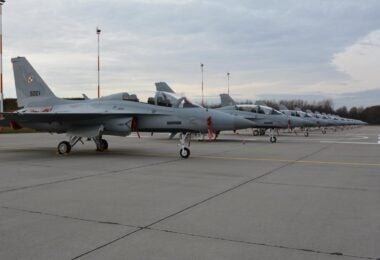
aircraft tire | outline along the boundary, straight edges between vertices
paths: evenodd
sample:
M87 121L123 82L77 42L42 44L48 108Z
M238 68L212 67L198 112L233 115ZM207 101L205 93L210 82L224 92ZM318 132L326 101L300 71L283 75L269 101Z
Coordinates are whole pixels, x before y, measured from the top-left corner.
M271 136L270 139L271 144L272 143L276 143L277 142L277 138L275 136Z
M259 134L259 129L258 131L257 129L253 131L253 136L259 136L260 132Z
M181 157L185 159L187 159L190 155L190 151L189 149L185 147L185 148L180 149L180 153L179 151Z
M108 149L108 142L106 140L102 139L99 140L99 145L97 147L97 151L102 152Z
M305 137L308 137L310 135L308 134L310 133L306 132L304 133Z
M108 150L108 142L104 139L103 138L101 142L103 143L104 149L104 150Z
M62 155L62 154L66 154L70 153L71 149L71 147L70 143L66 141L63 141L58 144L57 149L58 153Z

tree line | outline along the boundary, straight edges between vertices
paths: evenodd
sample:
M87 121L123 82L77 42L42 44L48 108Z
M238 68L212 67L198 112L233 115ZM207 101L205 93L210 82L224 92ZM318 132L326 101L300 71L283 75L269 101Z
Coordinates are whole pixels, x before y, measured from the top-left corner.
M260 100L256 101L256 104L265 104L268 106L278 110L280 109L280 104L293 111L295 108L299 108L303 111L310 110L314 112L318 112L322 113L338 115L342 117L356 119L361 120L370 124L380 124L380 105L367 107L365 108L362 106L357 107L355 106L348 109L345 105L334 110L334 105L332 99L326 99L318 101L314 101L310 102L305 100L299 99L292 100L282 100L278 101L272 100ZM253 104L253 102L249 100L245 101L239 103L241 104Z
M332 114L338 115L342 117L356 119L361 120L370 124L380 124L380 105L367 107L365 108L362 106L357 107L355 106L348 109L345 105L334 110L334 105L332 99L325 99L325 100L309 102L304 100L296 99L298 100L281 100L278 102L271 100L262 100L261 102L265 103L269 106L278 109L280 105L285 105L287 108L292 109L299 108L304 111L309 110L313 111L313 112L317 111L321 113Z

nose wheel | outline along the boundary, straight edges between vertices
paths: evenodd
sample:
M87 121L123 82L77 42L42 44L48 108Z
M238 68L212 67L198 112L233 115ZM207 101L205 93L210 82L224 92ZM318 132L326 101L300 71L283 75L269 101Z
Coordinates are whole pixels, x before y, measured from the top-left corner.
M275 137L274 134L274 129L270 129L270 134L269 132L270 138L271 139L269 139L271 143L276 143L277 141L276 135Z
M180 149L180 153L179 151L181 157L185 159L187 159L190 155L190 151L189 149L185 147L185 148Z
M180 149L179 153L181 157L182 158L187 159L190 155L190 148L189 150L191 135L190 133L185 133L180 135Z

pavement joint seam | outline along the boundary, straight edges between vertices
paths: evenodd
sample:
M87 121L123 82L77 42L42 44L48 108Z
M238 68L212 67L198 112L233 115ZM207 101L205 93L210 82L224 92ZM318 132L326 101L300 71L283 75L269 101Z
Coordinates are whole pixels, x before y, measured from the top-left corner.
M320 188L327 189L342 190L361 191L375 192L379 192L380 190L363 188L344 187L334 186L313 185L303 184L297 184L285 183L271 182L259 181L255 181L255 183L262 184L274 185L285 186L304 187Z
M173 213L169 215L143 227L133 232L131 232L111 241L91 250L85 252L73 258L73 260L89 254L95 251L111 244L122 239L138 232L139 231L144 230L150 228L150 227L168 219L184 212L211 200L225 194L229 192L237 189L249 183L251 183L259 179L275 172L290 165L294 164L293 160L292 162L288 162L280 166L273 169L253 178L251 178L241 183L209 197L193 204L183 209ZM298 159L298 160L302 160L310 156L312 156L332 146L334 144L329 144L313 152Z
M118 222L106 221L91 219L82 218L65 215L61 215L57 214L44 212L42 211L32 210L17 208L6 206L0 206L0 208L8 210L12 210L22 212L33 214L43 215L44 216L48 216L66 219L81 221L93 223L102 224L113 225L129 227L134 228L142 228L138 226L137 226L119 223Z
M163 161L142 165L137 166L123 169L109 171L93 174L86 175L77 177L69 178L55 181L42 183L33 185L19 187L0 191L0 195L4 193L28 189L54 184L67 182L85 179L96 177L109 175L116 174L120 174L123 172L130 171L147 167L150 167L158 165L163 164L169 163L181 160L182 159L173 159L171 160Z
M61 218L81 221L99 224L113 225L133 228L137 228L135 230L115 239L88 252L87 254L97 250L106 246L122 239L139 231L144 230L149 230L168 233L177 234L186 236L202 238L216 240L225 241L243 244L254 245L275 248L290 250L302 251L319 254L330 255L337 255L345 257L350 257L364 259L376 259L376 258L360 256L346 254L338 252L328 252L319 250L315 250L302 248L298 248L266 243L256 242L241 240L230 239L222 237L210 236L198 234L182 232L175 231L171 230L137 226L108 221L101 221L97 220L74 217L69 216L43 212L39 211L29 210L4 206L0 206L3 209L11 210L41 215ZM82 254L72 259L78 259L86 254Z
M280 245L266 243L241 240L230 239L221 237L212 236L196 234L191 233L181 232L170 230L151 228L144 228L145 230L149 230L169 233L182 235L187 236L203 238L208 239L225 241L243 244L254 245L274 248L278 248L282 249L291 250L302 251L312 253L328 255L334 255L353 258L368 259L374 260L379 258L373 257L359 256L341 253L342 252L330 252L319 250L292 247Z
M251 178L242 182L241 183L227 189L211 196L207 198L189 206L166 217L156 221L145 227L149 227L166 220L167 219L172 217L181 213L197 206L229 192L237 189L249 183L255 182L255 181L271 174L290 165L294 164L294 162L288 162L262 174L253 178ZM331 146L331 144L326 146L325 146L310 154L302 157L295 161L306 159L304 158L314 155Z
M101 221L58 215L36 211L32 211L19 209L13 209L31 213L39 214L72 219L82 221L94 222L102 224L118 225L123 226L133 227L137 229L124 235L97 247L78 256L72 259L77 259L122 239L142 230L151 230L185 235L188 236L201 237L211 239L228 241L232 242L249 244L269 247L273 247L285 249L302 251L321 254L336 255L346 257L352 257L364 259L377 259L370 257L363 257L345 254L338 252L329 252L300 248L295 248L277 245L255 242L244 241L227 239L227 238L209 236L178 232L169 230L162 230L150 227L167 219L215 198L238 188L244 185L252 182L257 183L261 183L268 184L257 180L295 163L308 157L318 153L325 149L326 149L333 145L332 143L308 155L302 157L297 160L287 162L283 165L261 175L237 185L224 191L212 196L184 209L143 227L139 227L130 225L126 225L114 222ZM84 176L48 183L24 187L25 189L59 182L63 182L92 177L111 174L120 174L124 171L129 171L135 169L149 167L158 164L170 163L181 159L177 159L173 160L135 167L121 170L117 170ZM12 209L8 207L1 207L4 208ZM280 185L288 185L286 184L277 184ZM4 192L0 190L0 194Z
M87 251L71 259L73 260L78 259L86 255L98 250L107 246L124 238L138 232L139 231L143 230L143 228L138 228L140 229L135 230L124 235L120 237L114 239L93 249L89 251Z

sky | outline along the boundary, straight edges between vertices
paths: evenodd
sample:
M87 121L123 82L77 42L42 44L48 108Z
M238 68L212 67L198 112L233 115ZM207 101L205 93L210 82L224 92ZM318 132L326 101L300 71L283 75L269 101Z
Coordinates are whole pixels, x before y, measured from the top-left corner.
M25 56L51 88L56 95L62 97L79 97L83 92L91 98L96 98L97 82L97 42L96 27L100 26L101 88L102 95L123 92L136 93L143 101L154 93L154 82L165 81L178 92L185 94L194 100L201 100L201 73L200 64L204 63L204 96L211 103L217 103L219 93L227 91L227 72L230 72L230 94L237 100L276 99L300 97L310 99L332 98L337 105L372 105L380 103L380 0L261 0L208 1L194 0L42 0L37 2L32 0L8 0L3 7L3 57L5 97L15 97L14 81L10 58L17 56Z

